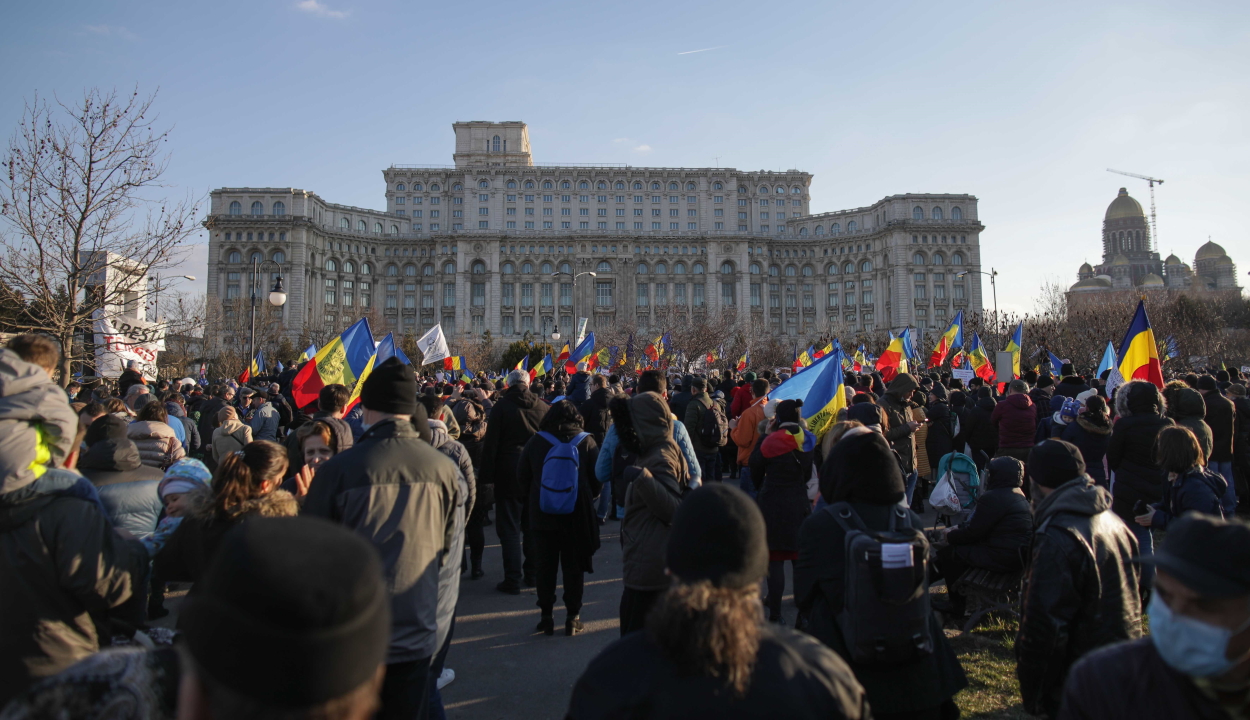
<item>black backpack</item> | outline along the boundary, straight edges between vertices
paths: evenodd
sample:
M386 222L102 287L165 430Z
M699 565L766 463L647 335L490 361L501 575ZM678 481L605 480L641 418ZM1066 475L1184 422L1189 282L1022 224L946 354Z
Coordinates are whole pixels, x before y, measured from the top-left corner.
M839 502L826 508L845 532L844 605L836 619L854 664L887 665L909 662L932 654L934 650L928 577L929 544L922 531L911 527L906 508L899 506L891 508L888 529L884 531L869 530L849 503Z
M710 405L703 412L699 430L700 441L705 447L716 448L725 446L729 439L729 425L723 408L720 403L713 400Z

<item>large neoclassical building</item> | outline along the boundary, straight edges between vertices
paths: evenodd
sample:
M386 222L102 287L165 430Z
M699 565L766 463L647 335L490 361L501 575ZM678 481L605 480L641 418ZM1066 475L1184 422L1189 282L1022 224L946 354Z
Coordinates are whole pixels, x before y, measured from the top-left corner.
M268 283L281 265L290 301L277 312L292 337L305 328L340 329L365 313L381 320L379 331L420 333L439 322L450 337L490 333L506 338L572 327L575 317L589 317L591 329L621 324L658 330L683 313L691 320L727 310L778 335L809 336L903 327L942 328L958 309L981 310L980 274L980 255L977 199L972 195L911 193L888 196L867 207L809 215L811 174L717 168L673 168L599 164L553 166L533 163L526 124L519 122L455 122L454 166L393 165L384 170L385 209L368 209L329 203L310 191L287 188L226 187L211 192L208 297L234 314L246 296L253 259L268 261L262 271Z

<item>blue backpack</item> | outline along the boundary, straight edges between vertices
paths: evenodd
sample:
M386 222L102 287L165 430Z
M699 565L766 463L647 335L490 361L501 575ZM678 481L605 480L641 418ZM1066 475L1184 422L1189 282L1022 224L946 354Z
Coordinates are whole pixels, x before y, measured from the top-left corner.
M580 432L567 443L562 442L549 433L544 431L537 434L549 442L552 446L545 457L540 482L539 502L541 511L548 514L561 515L571 514L576 506L579 480L579 456L577 445L591 433Z

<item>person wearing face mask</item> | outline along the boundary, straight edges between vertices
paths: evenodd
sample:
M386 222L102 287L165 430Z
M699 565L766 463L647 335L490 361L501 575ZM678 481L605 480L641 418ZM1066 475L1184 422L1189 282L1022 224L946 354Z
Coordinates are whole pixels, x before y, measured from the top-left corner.
M1106 647L1087 656L1073 667L1064 694L1060 718L1112 720L1154 717L1226 720L1250 715L1250 525L1238 520L1226 520L1192 512L1172 522L1165 539L1154 555L1139 560L1156 568L1155 590L1148 609L1151 636Z

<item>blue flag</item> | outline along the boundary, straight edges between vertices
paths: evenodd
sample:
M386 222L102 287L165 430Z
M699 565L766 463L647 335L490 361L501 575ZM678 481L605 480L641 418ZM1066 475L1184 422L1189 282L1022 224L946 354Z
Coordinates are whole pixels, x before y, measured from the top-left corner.
M1047 351L1048 361L1051 366L1051 373L1056 377L1060 377L1063 362L1048 349Z
M1097 374L1100 378L1103 372L1118 367L1119 364L1113 342L1109 340L1097 370Z

